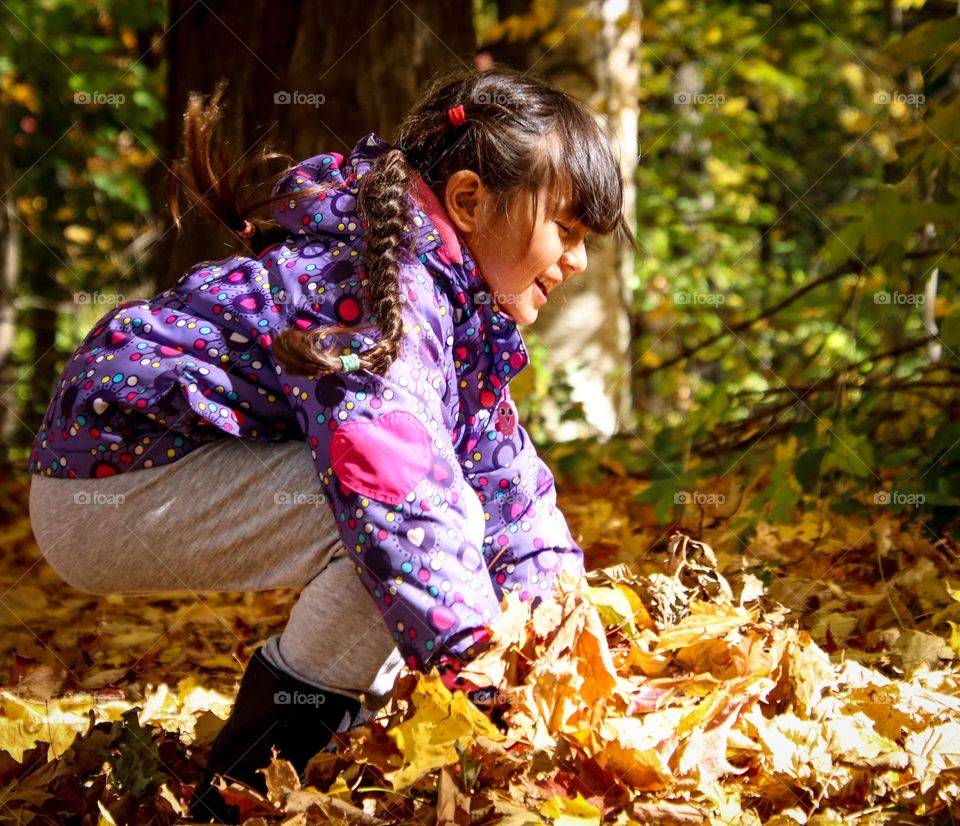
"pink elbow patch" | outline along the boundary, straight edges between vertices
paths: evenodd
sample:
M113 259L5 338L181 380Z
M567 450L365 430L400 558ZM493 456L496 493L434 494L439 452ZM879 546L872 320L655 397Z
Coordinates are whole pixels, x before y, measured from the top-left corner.
M337 430L331 440L331 464L340 482L353 491L392 505L399 505L426 475L432 463L431 439L424 425L411 412L396 410L369 421L350 422Z

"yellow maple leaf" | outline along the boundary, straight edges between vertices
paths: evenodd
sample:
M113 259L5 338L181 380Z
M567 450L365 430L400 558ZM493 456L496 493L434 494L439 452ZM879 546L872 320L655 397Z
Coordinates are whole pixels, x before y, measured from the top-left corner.
M958 655L960 655L960 624L958 624L948 620L948 623L951 629L951 633L948 642L951 649Z
M797 442L796 438L791 436L788 439L777 442L774 447L774 457L777 464L784 463L793 460L796 456L797 446Z
M588 802L578 791L576 797L571 800L558 795L545 802L540 808L540 813L549 818L553 821L554 826L586 826L600 823L600 810Z
M795 539L811 541L827 534L831 527L831 523L819 514L811 511L805 514L798 525L778 525L776 529L781 540L785 542Z
M58 701L39 703L20 697L9 691L2 691L0 698L0 747L10 753L15 760L22 761L24 752L40 742L47 742L53 755L60 755L71 745L77 734L86 728L89 719L79 710L62 711ZM88 699L84 705L91 706Z
M653 628L653 622L639 596L634 590L621 583L617 583L610 587L597 587L587 586L586 590L588 598L598 609L605 622L611 625L625 626L634 635L639 628Z
M612 772L635 789L643 791L664 789L672 775L668 760L680 742L675 732L684 712L684 708L669 708L645 714L640 717L611 717L604 722L602 749L594 755L597 763L608 771Z
M590 725L590 719L602 710L618 683L616 668L609 650L603 623L596 608L578 592L570 592L564 598L562 619L528 675L527 680L537 687L532 700L541 719L545 721L549 732L578 730L584 725Z
M751 620L751 612L739 606L729 605L717 605L697 600L690 604L691 613L677 624L664 630L660 634L655 652L684 648L707 639L721 637L730 631L743 625Z
M458 740L464 748L470 740L479 735L502 741L505 737L474 704L460 691L451 693L436 675L421 675L411 698L415 713L412 717L389 730L388 735L393 738L403 757L402 768L385 775L397 790L405 790L426 773L455 762L459 759L454 743Z

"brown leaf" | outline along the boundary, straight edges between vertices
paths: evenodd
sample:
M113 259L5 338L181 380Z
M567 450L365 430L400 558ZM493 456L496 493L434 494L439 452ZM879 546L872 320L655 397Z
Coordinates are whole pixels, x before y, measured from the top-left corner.
M282 808L289 793L300 790L301 786L297 772L289 761L281 758L277 754L276 749L273 749L271 762L268 766L259 770L265 777L267 789L267 798L276 806Z

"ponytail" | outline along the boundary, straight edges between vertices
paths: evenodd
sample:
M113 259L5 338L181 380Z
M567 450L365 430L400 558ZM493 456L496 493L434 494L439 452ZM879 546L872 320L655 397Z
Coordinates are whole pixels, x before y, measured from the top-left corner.
M228 81L222 77L206 105L199 93L191 93L183 117L183 157L173 162L167 186L168 202L173 222L179 236L187 211L181 212L181 198L185 198L203 220L224 226L241 238L252 251L256 252L288 235L272 219L264 220L253 217L253 213L281 198L285 200L307 198L336 187L330 183L312 186L296 193L280 195L257 201L249 201L241 198L245 183L253 171L269 160L284 159L290 169L295 162L288 154L271 151L265 147L234 170L238 163L227 154L220 133L220 125L223 114L222 100Z
M402 152L393 149L376 158L360 187L357 204L366 228L363 255L367 276L363 283L378 324L363 324L351 327L330 327L305 331L290 327L279 333L272 343L274 358L292 374L316 377L358 367L383 375L397 356L402 336L401 304L399 298L399 270L402 256L412 251L416 236L403 237L407 219L404 197L415 180ZM290 235L272 219L253 218L256 211L278 200L307 200L339 187L339 181L317 184L255 202L241 198L249 175L266 161L284 158L289 172L297 163L288 155L263 148L259 154L239 165L227 155L219 132L223 113L222 101L228 80L220 79L206 104L200 94L191 92L183 123L183 157L172 164L168 185L169 209L179 234L186 211L181 211L181 198L185 198L203 219L228 227L253 253ZM379 342L358 356L343 358L327 339L333 334L352 333L377 327L383 332Z

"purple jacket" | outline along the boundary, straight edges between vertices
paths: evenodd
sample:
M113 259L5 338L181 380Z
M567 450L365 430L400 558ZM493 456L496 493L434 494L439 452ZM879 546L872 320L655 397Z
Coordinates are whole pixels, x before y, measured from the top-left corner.
M410 231L417 235L416 259L401 267L400 288L405 332L399 356L383 378L362 370L313 380L289 374L272 359L269 343L282 328L357 324L363 312L362 230L355 206L356 182L388 145L372 132L357 143L348 159L335 152L307 158L277 183L273 192L290 192L315 181L339 181L340 187L313 200L275 203L274 216L291 235L254 258L241 255L195 265L171 288L149 300L127 301L101 318L66 365L33 446L30 472L72 478L96 478L172 462L207 442L229 436L251 439L305 440L346 549L409 666L423 671L441 653L468 660L486 647L487 625L497 613L504 589L536 600L550 591L561 566L582 575L584 558L556 504L554 480L517 418L507 384L529 361L517 324L499 311L438 199L419 178L412 194ZM369 348L381 335L376 330L337 336L345 351Z

